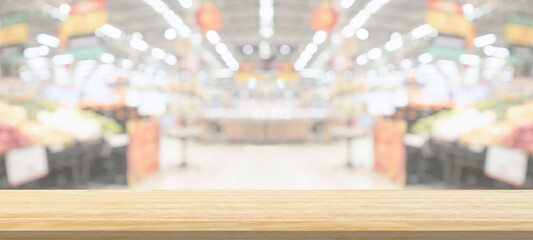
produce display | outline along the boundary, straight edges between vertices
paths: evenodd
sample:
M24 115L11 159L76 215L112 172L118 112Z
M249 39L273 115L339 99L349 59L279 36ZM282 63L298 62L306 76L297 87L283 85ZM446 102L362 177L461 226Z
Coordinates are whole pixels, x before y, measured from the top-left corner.
M468 108L466 109L457 110L452 116L445 118L437 119L433 124L431 134L432 137L439 140L450 141L455 141L459 139L460 135L471 131L477 128L481 128L489 126L497 120L496 114L494 112L490 111L479 112L476 108Z
M411 133L420 134L425 134L429 135L431 132L432 127L434 122L439 119L444 118L450 117L454 114L454 110L444 110L437 113L427 117L419 119L416 123L412 125L410 131Z
M73 109L59 108L53 112L46 111L42 111L37 114L37 121L43 124L54 127L63 131L67 133L72 134L77 141L86 141L95 140L102 136L102 128L98 121L83 116L79 114L77 110Z
M99 114L89 110L80 110L79 113L83 117L96 120L100 124L102 128L102 132L104 135L109 134L115 134L123 132L123 128L114 120L108 117L103 116Z
M27 146L32 143L29 137L20 132L17 128L11 125L4 123L0 123L0 155L7 151Z
M502 143L506 146L514 148L523 150L533 154L533 122L522 125L517 128L508 135L504 137Z

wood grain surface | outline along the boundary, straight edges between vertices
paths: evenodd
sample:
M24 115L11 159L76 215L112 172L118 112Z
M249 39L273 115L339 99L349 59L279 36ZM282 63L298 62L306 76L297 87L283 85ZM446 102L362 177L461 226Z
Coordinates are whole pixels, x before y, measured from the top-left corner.
M0 231L533 231L533 191L521 191L507 190L499 191L467 190L441 191L411 190L373 191L348 190L318 191L200 191L167 191L163 190L147 191L111 190L17 190L15 191L0 191Z

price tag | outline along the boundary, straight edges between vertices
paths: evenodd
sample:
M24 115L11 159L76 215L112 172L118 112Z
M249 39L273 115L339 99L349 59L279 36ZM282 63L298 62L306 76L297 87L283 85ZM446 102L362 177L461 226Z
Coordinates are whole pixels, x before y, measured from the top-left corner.
M109 146L113 147L111 148L116 148L120 147L125 146L129 143L130 139L128 134L124 133L125 134L115 134L106 136L105 139Z
M8 183L14 187L39 179L48 175L49 170L45 146L32 146L13 150L6 153L6 166Z
M408 146L420 148L428 141L429 137L425 135L417 134L405 134L404 137L404 143Z
M525 183L527 171L527 159L528 155L525 151L501 146L490 146L487 153L484 170L486 175L490 177L498 180L518 187L523 185Z

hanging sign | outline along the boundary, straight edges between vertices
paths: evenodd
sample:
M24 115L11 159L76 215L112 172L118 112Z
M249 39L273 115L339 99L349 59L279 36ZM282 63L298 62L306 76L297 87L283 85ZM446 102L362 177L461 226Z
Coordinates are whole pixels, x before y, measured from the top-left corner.
M0 20L0 47L8 46L25 43L28 39L29 29L26 16L25 15L17 14L18 15L13 15L5 17Z

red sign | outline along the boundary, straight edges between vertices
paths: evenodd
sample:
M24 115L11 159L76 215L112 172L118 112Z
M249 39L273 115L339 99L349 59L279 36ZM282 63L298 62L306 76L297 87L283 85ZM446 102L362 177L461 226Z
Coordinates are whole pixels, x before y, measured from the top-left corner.
M106 6L106 1L104 0L89 0L87 1L83 1L72 4L70 13L71 15L81 13L94 12L92 11L100 10L104 9Z
M323 30L328 32L335 26L337 19L337 13L333 8L329 2L323 2L319 4L319 5L313 12L311 18L311 23L310 21L311 28L315 31Z
M428 9L446 13L454 13L458 14L463 15L462 6L461 4L455 2L440 0L428 0L427 5L428 3Z
M159 120L155 119L141 120L131 120L126 124L127 131L130 137L130 141L127 150L127 176L128 184L131 185L136 183L149 175L158 171L159 169Z
M217 9L213 3L209 2L204 2L202 6L197 12L196 15L196 20L199 27L205 32L209 31L210 30L218 31L222 28L223 22L222 16L221 12Z
M374 124L374 170L385 175L398 184L405 185L406 179L406 149L404 143L403 137L406 131L406 123L401 120L397 120L377 118Z

